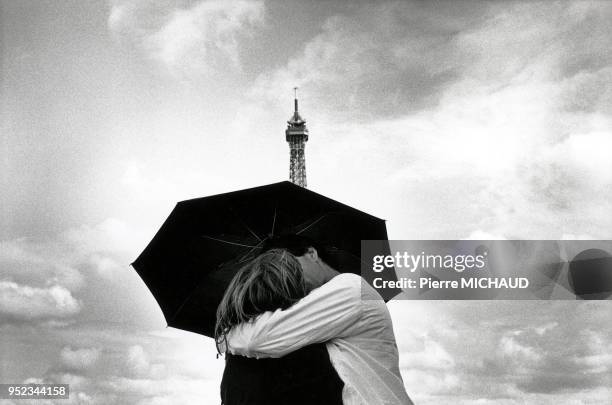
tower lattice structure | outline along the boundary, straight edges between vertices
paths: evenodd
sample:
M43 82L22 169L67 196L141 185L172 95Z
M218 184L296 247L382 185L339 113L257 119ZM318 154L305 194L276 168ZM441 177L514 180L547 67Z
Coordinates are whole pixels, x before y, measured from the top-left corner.
M295 93L294 104L294 112L289 121L287 121L288 126L285 132L287 141L290 149L290 181L297 185L306 188L307 186L305 155L305 145L308 140L308 130L306 127L306 122L299 114L298 109L297 88L294 88Z

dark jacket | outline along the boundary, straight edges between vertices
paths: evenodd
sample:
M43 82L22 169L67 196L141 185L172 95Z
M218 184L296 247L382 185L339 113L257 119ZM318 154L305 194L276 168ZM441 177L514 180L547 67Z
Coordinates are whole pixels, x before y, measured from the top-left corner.
M221 385L221 399L223 405L342 405L342 395L343 383L332 365L325 344L318 344L305 347L279 359L254 359L236 355L226 354L226 364Z

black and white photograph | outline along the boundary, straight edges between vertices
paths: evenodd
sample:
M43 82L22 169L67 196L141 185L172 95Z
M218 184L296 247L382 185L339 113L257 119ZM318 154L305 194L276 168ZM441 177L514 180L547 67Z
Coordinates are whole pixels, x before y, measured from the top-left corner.
M0 405L610 405L612 397L612 0L0 0Z

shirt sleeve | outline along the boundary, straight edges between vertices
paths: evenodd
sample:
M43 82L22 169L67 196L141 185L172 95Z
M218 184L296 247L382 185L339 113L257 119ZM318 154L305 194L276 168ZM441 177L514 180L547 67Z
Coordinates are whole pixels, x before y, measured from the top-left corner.
M346 336L350 327L353 334L355 323L361 316L361 277L353 274L340 274L322 286L314 290L305 297L287 309L265 312L253 321L241 324L231 330L227 338L230 353L253 357L281 357L310 344L321 343L336 338Z

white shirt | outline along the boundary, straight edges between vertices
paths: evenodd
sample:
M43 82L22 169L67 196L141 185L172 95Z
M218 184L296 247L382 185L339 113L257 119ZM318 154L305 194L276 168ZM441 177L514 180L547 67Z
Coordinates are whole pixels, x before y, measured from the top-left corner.
M412 404L405 390L399 369L399 357L389 312L380 295L358 275L345 273L337 276L287 309L264 313L252 321L233 328L227 336L229 351L233 354L259 358L278 358L310 344L325 342L333 366L344 383L343 400L344 405L397 405Z

